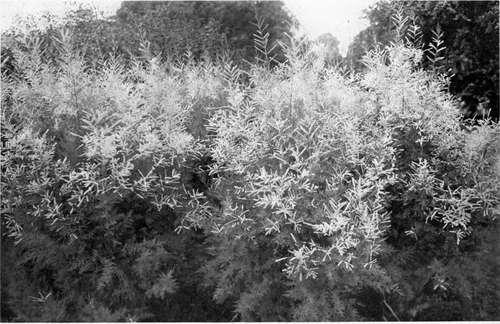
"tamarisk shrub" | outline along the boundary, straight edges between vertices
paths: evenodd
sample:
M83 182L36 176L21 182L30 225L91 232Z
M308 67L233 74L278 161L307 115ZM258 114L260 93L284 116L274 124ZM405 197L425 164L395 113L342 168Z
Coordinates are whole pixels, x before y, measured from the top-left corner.
M387 48L370 52L365 58L366 74L349 75L326 65L321 48L310 48L305 40L293 39L283 46L287 62L270 64L272 58L263 58L245 72L230 62L194 62L188 57L161 63L143 44L143 56L126 64L115 57L88 67L68 44L69 34L60 36L60 61L55 64L42 61L37 40L13 50L18 75L2 76L2 224L3 242L2 275L12 319L57 321L180 320L308 321L442 319L492 319L499 314L492 305L499 290L480 282L494 277L494 261L487 263L494 250L499 200L499 126L485 122L473 127L462 126L454 98L447 93L446 79L421 67L422 50L398 40ZM259 55L272 53L272 49L258 49Z

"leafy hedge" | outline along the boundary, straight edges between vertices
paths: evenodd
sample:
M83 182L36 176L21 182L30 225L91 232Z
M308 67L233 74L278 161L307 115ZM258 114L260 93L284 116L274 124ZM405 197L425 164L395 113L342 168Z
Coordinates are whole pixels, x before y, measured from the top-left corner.
M347 75L324 65L324 52L296 39L284 44L287 61L272 68L266 55L248 71L240 70L229 61L199 62L184 60L166 64L147 52L125 65L117 56L90 66L71 47L70 36L63 33L59 39L59 62L44 62L40 42L33 38L12 49L18 74L2 74L2 319L26 321L115 321L122 320L187 321L222 320L266 321L287 320L313 321L332 320L467 320L498 319L498 221L500 189L500 127L486 121L474 126L461 125L456 100L447 92L446 79L421 68L422 51L400 40L382 50L372 51L364 58L368 69L364 75Z

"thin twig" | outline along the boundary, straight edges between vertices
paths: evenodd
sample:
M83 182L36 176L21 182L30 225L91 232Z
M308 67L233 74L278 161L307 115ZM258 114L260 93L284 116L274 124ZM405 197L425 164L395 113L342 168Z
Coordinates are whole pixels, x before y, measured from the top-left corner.
M389 309L391 313L397 320L397 321L401 321L394 311L388 303L387 303L385 299L384 298L383 302L385 306Z

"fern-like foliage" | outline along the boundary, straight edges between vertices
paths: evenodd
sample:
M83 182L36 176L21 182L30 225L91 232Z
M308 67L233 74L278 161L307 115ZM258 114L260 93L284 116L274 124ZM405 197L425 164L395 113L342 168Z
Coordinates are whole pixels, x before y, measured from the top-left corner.
M439 25L432 31L432 38L431 43L428 45L426 57L436 69L439 65L440 61L444 60L444 56L443 56L446 46L444 46L444 42L443 37L444 35Z
M417 48L421 48L423 45L423 34L420 27L415 21L416 20L412 20L412 23L408 27L405 38L406 42L409 46L413 46Z
M395 42L399 42L404 40L404 36L408 28L408 24L409 18L404 12L402 6L400 6L396 8L391 17L391 21L395 30Z
M254 39L254 47L256 54L257 64L261 65L268 67L271 63L276 62L276 60L272 53L276 48L277 44L270 45L270 35L267 31L268 26L265 22L264 18L256 12L255 16L255 20L254 26L256 27L256 31L253 35Z

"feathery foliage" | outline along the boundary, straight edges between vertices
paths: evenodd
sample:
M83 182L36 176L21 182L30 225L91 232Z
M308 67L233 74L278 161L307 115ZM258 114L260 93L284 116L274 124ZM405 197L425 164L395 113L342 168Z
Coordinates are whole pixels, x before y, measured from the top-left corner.
M486 121L471 127L462 124L455 99L447 92L447 81L437 69L425 70L422 65L425 47L407 40L420 38L417 27L404 28L409 20L402 16L395 19L399 36L390 46L369 52L364 59L366 74L347 76L325 62L325 56L300 39L281 44L287 61L272 65L265 23L259 19L255 45L266 55L245 72L227 58L220 61L193 61L190 54L176 61L161 62L144 41L141 55L126 64L118 56L90 65L72 47L69 33L58 36L58 61L44 59L42 43L28 36L24 45L12 48L17 74L2 73L2 301L8 308L10 320L53 321L189 320L298 321L469 319L498 319L494 302L499 292L495 274L500 188L500 128ZM429 55L441 55L439 33Z

